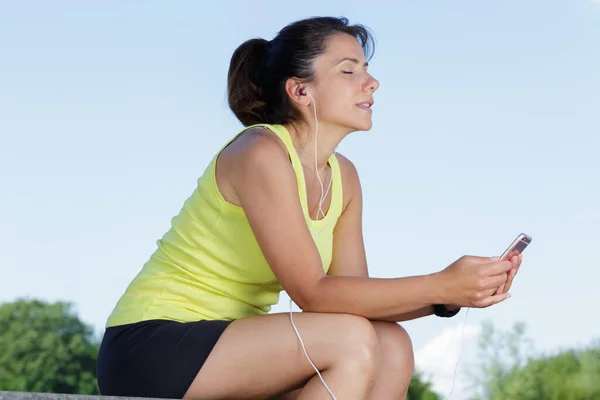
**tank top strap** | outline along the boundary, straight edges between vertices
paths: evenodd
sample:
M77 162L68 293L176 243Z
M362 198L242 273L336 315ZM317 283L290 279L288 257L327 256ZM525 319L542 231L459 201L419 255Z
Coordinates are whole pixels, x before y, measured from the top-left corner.
M306 182L303 167L289 132L285 126L277 124L256 124L246 127L233 137L230 142L234 140L247 130L254 127L265 127L278 136L287 149L297 180L300 199L301 203L307 222L314 224L322 224L331 219L336 220L341 214L343 207L343 195L341 173L338 160L334 153L328 160L329 165L332 171L331 194L331 203L325 217L319 220L312 220L309 215L307 200ZM328 181L323 183L327 185Z
M343 191L341 171L340 167L339 162L335 153L329 158L329 163L332 170L332 199L330 207L327 215L331 214L333 216L337 219L342 214L343 208Z
M263 125L276 134L284 144L287 150L297 179L300 198L304 209L308 208L305 200L307 195L305 179L302 165L289 132L283 125Z
M341 173L338 160L334 153L329 157L328 162L332 172L331 192L331 199L330 206L324 218L317 220L312 220L309 215L307 200L306 181L303 167L288 130L282 125L264 125L273 131L282 141L287 149L297 178L299 194L302 206L304 210L307 221L312 225L321 225L326 223L331 220L336 221L341 214L343 207L343 197ZM325 191L329 182L323 182L325 186Z

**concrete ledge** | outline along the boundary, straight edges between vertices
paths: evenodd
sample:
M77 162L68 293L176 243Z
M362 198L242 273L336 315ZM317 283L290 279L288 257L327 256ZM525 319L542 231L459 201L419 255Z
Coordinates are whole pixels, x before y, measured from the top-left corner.
M132 397L97 396L89 395L67 394L47 393L25 392L14 392L0 391L0 400L98 400L102 399L103 400L116 399L123 400L134 399L139 400L144 398Z

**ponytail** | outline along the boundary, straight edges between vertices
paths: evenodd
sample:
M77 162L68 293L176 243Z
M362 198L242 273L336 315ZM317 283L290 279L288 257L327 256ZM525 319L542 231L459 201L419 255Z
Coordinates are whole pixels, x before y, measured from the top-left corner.
M236 49L232 56L228 74L228 102L229 106L238 119L246 126L266 122L266 103L262 95L262 75L264 60L268 44L268 40L256 38L246 41Z

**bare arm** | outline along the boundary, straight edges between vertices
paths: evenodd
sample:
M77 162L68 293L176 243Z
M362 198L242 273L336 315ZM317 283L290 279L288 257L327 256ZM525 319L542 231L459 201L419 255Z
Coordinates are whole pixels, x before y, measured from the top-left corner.
M381 320L385 321L394 322L400 322L412 320L428 316L434 314L433 305L430 305L411 312L408 312L392 316L388 318L382 318Z
M358 315L371 319L380 319L410 312L437 303L449 303L446 299L452 292L452 284L457 282L450 273L388 279L378 279L359 276L329 276L324 273L318 251L307 227L300 203L296 178L286 150L275 135L265 130L254 130L245 134L231 145L223 156L223 162L231 164L231 184L244 210L257 241L268 263L281 284L293 300L305 311L346 313ZM506 278L484 283L496 289Z

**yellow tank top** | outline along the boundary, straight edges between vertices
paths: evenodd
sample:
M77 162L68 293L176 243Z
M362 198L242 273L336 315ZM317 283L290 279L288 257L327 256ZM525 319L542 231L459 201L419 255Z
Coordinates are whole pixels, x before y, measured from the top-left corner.
M158 241L156 250L127 288L107 320L106 327L121 325L151 319L164 319L184 322L200 320L233 320L243 317L268 313L273 305L277 303L282 288L265 259L251 230L243 209L225 200L216 183L215 167L218 156L225 147L251 126L243 129L218 152L197 182L197 186L190 197L186 200L179 214L171 220L171 229ZM309 216L303 168L288 131L283 125L258 124L275 133L286 146L296 175L302 208L308 225L321 256L324 272L328 271L332 259L333 231L343 207L342 181L338 162L334 154L328 161L332 171L331 204L325 218L315 221Z

